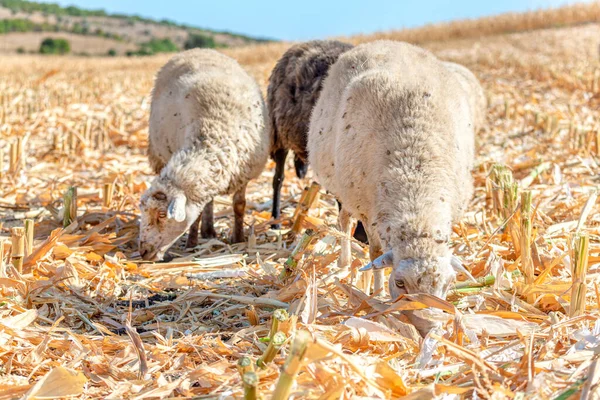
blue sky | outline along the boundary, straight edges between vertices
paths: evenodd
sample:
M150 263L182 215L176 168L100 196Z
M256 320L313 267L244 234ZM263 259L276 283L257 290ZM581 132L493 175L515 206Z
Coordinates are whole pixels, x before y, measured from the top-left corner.
M62 5L76 5L83 8L102 8L110 12L134 14L160 19L164 18L201 27L285 40L303 40L336 36L341 36L418 26L425 24L456 19L471 18L512 11L522 11L577 2L566 0L418 0L298 0L294 1L278 0L93 0L53 0Z

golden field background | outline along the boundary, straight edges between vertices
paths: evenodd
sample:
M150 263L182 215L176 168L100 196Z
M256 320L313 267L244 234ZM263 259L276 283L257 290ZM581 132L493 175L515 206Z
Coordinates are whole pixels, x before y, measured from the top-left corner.
M370 298L349 285L348 272L335 270L339 233L335 228L337 211L334 200L324 193L310 211L305 226L317 230L317 242L297 256L299 266L284 280L278 274L295 247L295 237L269 230L272 165L248 188L248 244L230 245L227 241L232 215L230 198L216 199L218 240L204 241L191 252L175 246L175 260L162 264L141 263L137 254L137 202L152 178L145 157L149 97L154 75L169 56L142 58L98 58L3 56L0 66L0 143L1 155L0 206L4 237L0 275L0 399L74 395L78 398L243 398L243 385L236 365L241 356L259 358L268 346L260 339L268 336L273 308L287 307L293 317L279 328L290 337L272 364L258 371L258 391L266 398L287 382L295 399L403 398L427 399L444 393L463 398L524 398L595 398L597 381L599 237L600 216L596 199L599 173L600 4L594 3L520 15L509 15L350 38L354 44L382 38L416 42L443 58L461 63L476 72L489 98L487 125L478 135L479 150L475 172L476 194L462 223L456 226L451 247L481 284L460 281L445 303L414 295L391 305L386 299ZM273 43L224 51L245 66L265 90L271 67L290 44ZM426 305L441 308L450 316L444 330L422 339L398 311ZM35 243L20 272L12 266L11 228L22 226L24 218L35 220ZM507 165L521 193L532 193L532 213L508 201L492 172L497 164ZM291 168L287 172L283 195L288 229L303 188L312 181L297 181ZM63 193L71 185L78 189L78 217L74 223L62 229ZM280 371L286 360L299 361L299 373L292 383ZM366 263L368 249L354 243L355 265ZM304 336L298 332L312 333L306 343L297 343ZM301 356L294 350L300 344L307 349ZM589 243L583 254L576 245Z

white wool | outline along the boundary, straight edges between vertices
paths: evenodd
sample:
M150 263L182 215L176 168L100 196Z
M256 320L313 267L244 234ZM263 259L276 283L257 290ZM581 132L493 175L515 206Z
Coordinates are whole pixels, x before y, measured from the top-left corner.
M152 94L149 131L149 160L156 173L161 173L142 197L142 220L140 236L142 242L162 251L167 248L190 227L205 205L216 196L243 191L249 180L259 177L268 159L270 142L269 133L265 128L266 110L260 89L254 80L240 66L235 60L216 51L205 49L194 49L177 54L158 72ZM174 198L180 198L179 205L185 206L185 221L179 222L169 218L159 221L154 214L167 208Z
M472 195L473 187L470 173L474 159L474 139L475 119L483 116L480 100L471 98L473 92L479 97L478 83L472 74L462 66L442 62L427 51L406 43L387 41L378 41L360 45L342 55L331 68L311 118L308 143L309 160L320 183L340 200L346 212L363 221L371 244L393 253L394 272L389 285L393 296L405 292L427 292L443 297L454 278L448 245L452 224L460 219ZM401 289L395 290L394 282L397 278Z

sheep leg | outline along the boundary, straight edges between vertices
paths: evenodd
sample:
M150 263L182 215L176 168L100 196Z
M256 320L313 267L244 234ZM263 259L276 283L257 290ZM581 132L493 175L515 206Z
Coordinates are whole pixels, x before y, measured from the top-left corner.
M187 242L186 243L186 248L193 248L197 246L198 244L198 231L202 216L198 216L198 217L192 224L189 229Z
M376 233L369 235L369 252L371 261L375 260L378 257L383 254L381 242L379 238ZM385 296L385 287L384 283L385 279L384 269L375 269L373 272L374 281L373 286L373 292L375 293L379 292L378 296Z
M297 178L301 179L305 178L308 168L308 163L306 160L306 155L302 158L303 157L299 157L296 153L294 160L294 164L296 172Z
M275 174L273 180L273 197L272 214L272 218L276 220L280 218L281 210L280 211L281 203L281 190L284 178L285 161L289 150L283 149L278 149L272 156L276 164ZM280 229L282 224L276 223L272 225L272 229Z
M363 225L362 221L358 220L353 235L354 238L359 241L363 243L368 244L368 240L366 232L366 230ZM342 204L338 201L340 200L336 200L338 206L338 210L339 212L342 208Z
M214 219L213 202L212 200L208 203L207 203L201 215L201 237L206 239L207 238L214 238L217 236L216 231L214 227Z
M383 254L381 241L377 233L366 218L363 218L363 224L369 245L369 250L370 260L373 261L382 254ZM382 269L377 270L369 270L363 272L363 280L364 292L370 295L371 281L374 277L374 293L378 290L383 290L382 285L384 275ZM381 295L384 292L380 292Z
M339 214L338 221L340 226L340 230L345 234L341 241L341 247L340 256L338 260L338 267L341 269L347 269L351 264L351 234L356 220L352 217L350 213L342 209Z
M246 184L241 189L235 192L233 200L234 218L234 228L232 238L232 243L237 243L244 242L244 218L246 203L245 195L246 189Z

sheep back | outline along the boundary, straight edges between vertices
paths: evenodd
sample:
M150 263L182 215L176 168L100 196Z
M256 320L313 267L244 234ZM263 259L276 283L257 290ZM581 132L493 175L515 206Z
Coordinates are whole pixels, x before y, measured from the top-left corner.
M194 49L177 54L158 72L152 94L149 133L149 159L155 170L162 168L161 177L170 179L190 196L190 188L207 191L206 195L213 195L231 193L261 173L267 160L270 141L268 132L265 128L266 120L266 109L259 87L235 60L216 51L207 49ZM203 159L203 163L198 164L196 159Z
M469 172L473 162L473 129L469 104L458 78L429 52L406 43L385 41L378 41L358 46L342 55L332 67L323 85L323 90L311 117L308 146L309 160L320 182L337 197L352 214L377 226L377 232L384 243L390 244L390 235L407 236L440 231L449 236L452 221L459 218L472 194L472 179Z
M321 90L322 82L326 76L330 67L339 57L343 53L354 47L349 44L337 41L324 41L317 40L295 45L288 49L277 63L270 76L267 94L267 103L269 115L268 127L272 136L271 155L280 149L291 149L302 161L307 159L306 149L308 128L311 112L317 100Z

